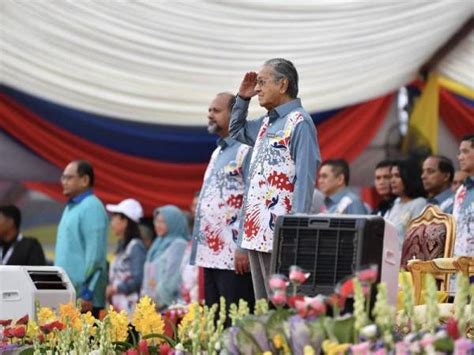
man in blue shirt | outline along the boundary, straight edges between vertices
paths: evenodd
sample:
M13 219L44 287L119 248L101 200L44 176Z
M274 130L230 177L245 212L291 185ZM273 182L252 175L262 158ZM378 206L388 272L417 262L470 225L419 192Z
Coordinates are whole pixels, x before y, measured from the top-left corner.
M249 258L256 299L267 298L269 294L268 281L275 223L278 216L293 213L309 213L311 206L316 173L320 158L315 126L310 116L303 108L298 97L298 74L294 66L290 61L280 58L275 58L265 62L259 73L253 72L246 73L241 83L237 99L232 112L230 127L230 135L238 141L254 147L250 164L249 180L244 201L244 219L241 246L249 251ZM258 96L259 104L269 112L259 119L247 121L249 102L253 96Z
M319 171L318 184L320 191L326 196L324 201L327 213L344 214L367 214L367 210L359 197L349 190L347 187L349 183L350 176L349 167L346 161L341 159L336 159L332 160L328 160L323 162Z
M89 162L81 160L76 160L68 164L64 170L61 179L63 194L69 198L68 202L63 212L57 233L55 257L55 265L62 267L66 271L76 290L77 297L82 299L82 311L90 311L97 317L100 311L105 305L105 290L107 283L106 262L108 218L102 202L93 194L94 176L93 168Z
M193 233L193 246L190 263L204 268L204 292L206 304L210 307L214 304L219 302L220 297L224 297L227 304L238 303L241 298L247 301L252 309L254 302L254 296L247 252L237 246L242 210L243 199L248 172L248 164L251 154L251 148L238 142L229 136L229 126L230 114L235 101L235 96L229 93L219 93L210 104L208 111L208 129L209 133L218 135L217 146L212 155L205 174L196 209Z
M456 235L453 256L474 256L474 133L464 137L460 143L458 159L461 170L467 173L468 177L464 180L463 184L456 192L453 211L453 215L456 222Z
M432 155L425 159L423 163L421 179L422 179L423 185L428 197L427 202L431 204L438 205L443 212L451 214L453 210L454 194L451 189L451 185L454 175L454 167L452 161L447 157L439 155Z

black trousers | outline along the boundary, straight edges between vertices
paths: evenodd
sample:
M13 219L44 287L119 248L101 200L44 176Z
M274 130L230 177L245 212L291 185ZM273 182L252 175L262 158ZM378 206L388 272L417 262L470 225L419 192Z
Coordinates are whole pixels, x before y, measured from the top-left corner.
M221 296L225 297L227 309L232 302L238 304L240 299L244 299L248 304L251 311L253 312L255 303L254 291L250 272L240 275L236 274L234 270L227 270L204 268L204 281L205 303L209 307L216 303L219 304Z

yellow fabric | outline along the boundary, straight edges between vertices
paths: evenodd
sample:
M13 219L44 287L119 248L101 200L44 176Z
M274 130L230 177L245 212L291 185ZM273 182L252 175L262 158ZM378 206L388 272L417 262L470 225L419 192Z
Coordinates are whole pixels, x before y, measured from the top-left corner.
M406 274L407 279L410 283L410 287L414 290L413 285L413 281L411 275L411 273L406 271L400 271L399 274L398 280L398 284L401 285L402 281L402 274ZM400 290L399 289L397 296L397 311L399 311L403 309L404 296L402 291ZM438 303L445 303L448 297L448 293L444 291L437 291L437 295ZM422 290L421 300L421 304L425 304L425 292L426 291Z
M438 81L439 85L449 90L450 91L470 99L474 99L474 89L457 82L454 81L446 77L442 76L441 75L438 79Z
M432 153L436 153L437 149L439 112L438 78L436 74L430 74L426 85L421 96L416 103L412 114L410 118L408 134L404 142L403 148L406 151L414 146L423 145L428 145L431 149Z

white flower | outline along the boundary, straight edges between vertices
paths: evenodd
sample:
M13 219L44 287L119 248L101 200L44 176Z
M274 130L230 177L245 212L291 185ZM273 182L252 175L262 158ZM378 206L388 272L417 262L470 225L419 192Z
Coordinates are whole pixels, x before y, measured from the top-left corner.
M368 338L373 338L376 336L377 332L377 327L375 324L371 324L364 327L360 330L360 334Z

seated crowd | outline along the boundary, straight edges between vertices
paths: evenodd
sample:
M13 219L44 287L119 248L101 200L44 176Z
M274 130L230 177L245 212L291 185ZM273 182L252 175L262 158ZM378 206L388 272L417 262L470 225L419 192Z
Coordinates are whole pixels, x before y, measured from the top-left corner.
M154 234L149 232L142 222L144 216L142 207L136 199L128 198L115 205L107 204L104 209L110 213L109 228L119 241L114 256L108 267L108 272L102 271L107 246L106 229L96 216L88 221L86 233L101 233L91 246L87 246L82 238L84 224L71 224L68 219L86 218L75 210L73 203L90 197L90 190L93 186L93 169L86 161L74 161L68 165L61 179L65 193L70 199L59 225L55 264L64 268L74 284L79 297L89 302L84 303L83 308L98 311L108 303L118 310L132 311L138 299L143 295L149 295L162 311L176 302L186 303L203 300L202 292L199 288L199 268L190 264L192 244L192 225L184 212L174 205L167 205L156 208L153 213ZM318 176L318 187L313 198L312 213L347 214L372 214L380 216L393 224L396 228L401 248L411 221L419 215L427 205L438 205L441 211L453 215L456 226L453 256L474 256L474 135L468 135L462 139L458 156L460 171L455 171L453 161L441 155L430 155L420 164L411 160L382 161L376 164L374 172L374 186L380 201L372 211L349 186L350 174L348 162L341 159L332 159L322 162ZM0 237L3 265L47 265L43 249L36 239L21 235L21 211L13 205L0 206ZM86 260L81 271L70 256L73 252L76 256L83 253ZM88 178L76 185L72 184L74 177L84 175ZM196 194L191 210L192 221L196 204L200 194ZM86 285L93 294L89 294L80 287ZM71 238L77 238L75 244L71 244ZM97 297L96 292L103 293Z

